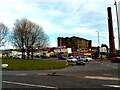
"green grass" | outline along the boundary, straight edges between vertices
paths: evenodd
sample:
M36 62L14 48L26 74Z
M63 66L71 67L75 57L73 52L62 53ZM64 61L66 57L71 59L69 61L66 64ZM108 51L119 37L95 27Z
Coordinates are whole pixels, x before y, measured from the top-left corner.
M37 59L31 60L18 59L8 58L3 58L2 60L2 64L8 64L7 70L43 70L54 69L58 69L67 67L66 62L55 61L51 60L35 60Z

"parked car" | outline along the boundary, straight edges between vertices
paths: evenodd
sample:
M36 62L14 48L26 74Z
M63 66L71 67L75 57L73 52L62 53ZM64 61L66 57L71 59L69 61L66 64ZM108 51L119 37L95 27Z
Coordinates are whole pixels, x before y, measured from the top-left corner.
M82 58L82 56L75 56L76 59L78 59Z
M92 61L92 58L90 57L84 56L81 58L79 58L84 60L87 61Z
M76 62L78 60L76 58L72 57L68 57L67 60L69 62Z
M35 53L32 55L36 58L41 58L41 55L39 53Z
M85 65L85 60L81 59L78 59L78 61L76 61L76 65Z
M41 58L45 59L48 58L46 59L50 58L46 55L41 55Z
M110 57L111 62L119 62L120 64L120 51L117 52L111 55L111 59Z
M20 58L18 59L22 58L22 55L14 55L11 57L16 58Z
M110 59L112 63L113 62L119 62L120 64L120 56L115 56Z
M64 56L57 57L61 60L65 60L68 59Z

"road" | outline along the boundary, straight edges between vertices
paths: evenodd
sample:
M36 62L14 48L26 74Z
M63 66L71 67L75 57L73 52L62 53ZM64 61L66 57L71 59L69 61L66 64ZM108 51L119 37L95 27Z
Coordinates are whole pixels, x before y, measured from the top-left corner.
M52 70L48 70L30 71L8 71L6 70L2 72L3 74L3 85L2 83L3 90L4 90L4 88L40 88L50 88L54 89L67 88L113 88L120 88L119 79L120 78L119 75L118 71L119 65L118 63L112 63L109 61L105 61L105 60L103 61L96 61L86 62L86 65L84 66L79 66L73 65L75 66L68 67L64 69Z

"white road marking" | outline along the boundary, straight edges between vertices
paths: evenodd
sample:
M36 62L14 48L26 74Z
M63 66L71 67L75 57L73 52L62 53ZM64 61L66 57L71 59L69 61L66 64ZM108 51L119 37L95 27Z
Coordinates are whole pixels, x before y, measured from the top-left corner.
M102 85L105 86L117 88L120 88L120 85Z
M14 74L17 76L26 76L28 74Z
M44 73L42 74L36 74L39 75L47 75L49 73Z
M109 77L105 77L95 76L86 76L82 78L94 79L105 80L119 80L120 78Z
M25 83L13 82L7 81L3 81L3 83L15 84L19 85L30 86L34 87L47 88L58 89L57 87L47 86L39 85L29 84Z

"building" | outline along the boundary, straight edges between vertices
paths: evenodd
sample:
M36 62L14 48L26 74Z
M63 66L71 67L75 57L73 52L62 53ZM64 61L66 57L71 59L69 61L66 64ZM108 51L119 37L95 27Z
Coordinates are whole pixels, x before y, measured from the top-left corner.
M72 36L74 37L64 37L66 38L62 37L58 37L57 40L58 44L58 48L60 46L65 46L67 48L72 48L72 51L77 51L79 49L83 50L90 49L92 45L92 41L90 40L88 40L83 38Z

